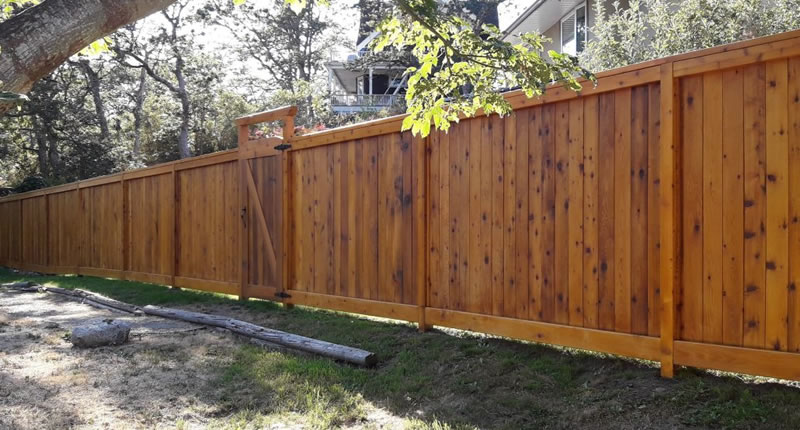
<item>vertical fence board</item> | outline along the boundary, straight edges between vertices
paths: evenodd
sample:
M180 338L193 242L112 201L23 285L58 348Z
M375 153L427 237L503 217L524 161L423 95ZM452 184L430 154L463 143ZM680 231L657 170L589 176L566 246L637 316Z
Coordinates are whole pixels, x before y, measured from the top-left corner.
M722 139L722 172L723 176L722 193L722 231L723 237L722 262L722 299L723 303L722 340L727 345L742 345L742 325L744 285L743 255L744 227L743 221L744 213L744 153L743 132L744 128L743 111L743 74L741 69L733 69L723 72L722 116L723 120Z
M341 281L344 287L345 295L349 297L357 297L357 251L356 232L361 220L361 213L356 210L358 185L356 178L357 161L356 154L356 148L357 142L348 142L343 155L342 196L344 221L342 226L341 245L342 266Z
M583 325L588 328L598 328L599 278L598 249L598 176L599 172L597 168L599 126L598 95L584 99L584 152L583 157L584 171L583 210L584 244L583 267L583 310L584 314Z
M469 122L462 122L455 130L450 142L450 162L452 166L450 184L451 224L451 259L452 269L450 295L450 302L453 309L460 310L465 310L468 281L468 246L469 224L468 220L469 210L469 179L464 176L468 174L467 169L472 155L469 151Z
M542 260L541 266L542 276L541 299L542 314L541 320L551 322L555 320L555 233L556 201L556 187L555 130L555 106L551 104L542 107L541 113L542 137L542 172L541 186L542 190L541 239L539 246Z
M615 145L614 150L615 158L614 181L615 185L614 200L615 218L614 235L615 281L615 330L621 332L630 332L631 328L631 191L631 89L625 89L616 91L615 98Z
M766 145L767 190L766 201L766 306L769 311L766 315L765 342L767 347L777 350L786 350L788 341L787 308L789 277L789 251L788 218L789 206L788 171L789 167L787 101L787 60L780 60L766 64Z
M292 157L293 163L293 171L296 175L293 206L297 208L296 215L297 228L294 238L296 242L294 249L295 260L298 264L294 271L292 288L302 291L313 290L314 264L308 264L309 259L313 259L313 249L314 231L313 227L314 217L314 209L312 193L312 179L311 151L297 153Z
M480 312L481 289L484 288L483 271L485 267L484 260L484 225L482 205L487 196L482 188L483 131L486 118L475 118L464 124L469 130L469 135L463 144L468 146L469 154L468 165L464 166L467 173L465 180L469 182L468 221L467 259L468 263L467 280L467 291L465 305L465 309L470 312Z
M660 251L661 217L660 210L661 192L665 189L661 185L661 157L660 153L661 145L661 93L660 84L649 84L648 124L647 175L648 182L647 199L647 253L648 281L647 296L648 318L648 335L655 336L660 335L661 283L661 266ZM665 192L672 192L668 188Z
M599 95L598 105L599 117L604 119L598 123L598 254L599 269L598 290L598 326L603 329L613 330L615 326L615 260L614 256L615 244L615 147L615 123L609 119L614 116L615 108L615 95L611 93Z
M555 215L554 219L555 231L554 243L555 255L555 271L554 275L555 297L555 322L565 324L569 322L569 309L568 305L569 285L569 260L571 245L569 239L569 179L568 175L569 169L569 102L561 102L556 105L555 118Z
M683 181L683 233L682 246L685 254L682 281L680 285L680 296L678 306L680 318L679 335L681 339L697 341L702 340L703 302L703 187L703 94L703 81L702 76L684 78L681 83L681 99L683 158L683 171L687 180Z
M430 151L429 155L430 171L428 190L428 215L430 221L428 225L428 256L429 272L426 280L429 306L436 308L444 308L441 284L442 263L441 252L442 248L441 235L442 214L441 185L441 140L442 132L435 130L429 135L430 145ZM497 304L496 296L493 300L493 306Z
M516 226L515 264L516 278L515 317L523 319L527 319L529 315L529 270L530 266L529 233L529 225L528 221L529 215L528 182L529 177L528 170L529 166L528 147L529 120L530 108L517 112L515 149L516 153L515 191L516 197L516 210L515 214Z
M543 135L542 112L541 107L536 107L529 110L528 152L529 156L528 179L528 194L527 199L529 203L528 230L528 247L530 252L529 271L529 319L542 320L542 249L539 244L541 243L542 199L542 167Z
M478 312L485 314L492 314L492 303L493 298L492 279L493 256L492 251L492 212L491 208L493 184L492 178L493 174L492 154L493 150L492 139L492 121L488 118L480 118L480 151L479 196L479 214L477 222L479 223L479 261L476 262L480 268L478 272L480 275L477 292ZM473 139L477 136L473 134Z
M583 285L584 279L583 264L584 244L583 237L584 233L583 218L584 182L584 137L583 133L584 109L584 99L576 99L569 102L568 142L568 154L567 175L569 179L567 204L568 208L568 256L569 272L567 305L569 314L568 321L571 326L583 326Z
M439 230L440 234L439 239L441 243L440 248L441 249L440 256L441 261L440 266L440 272L438 289L439 302L442 308L451 308L449 295L451 283L452 272L451 270L452 262L450 208L450 178L451 174L450 159L450 155L451 151L450 144L451 133L439 133L439 150L440 155L439 172L440 176L439 207L441 211Z
M504 262L504 273L505 281L503 311L503 315L507 317L513 317L516 313L515 303L517 282L516 264L516 242L517 228L516 215L516 159L516 133L517 111L506 117L504 124L504 177L506 181L505 186L504 217L505 221Z
M791 58L788 64L788 96L787 105L788 113L789 169L788 185L790 194L789 203L789 295L788 299L789 317L789 341L788 350L794 352L800 352L800 293L798 289L800 285L800 166L800 124L800 58Z
M648 130L649 116L648 112L649 96L647 86L639 86L632 89L631 96L631 169L630 173L631 183L631 233L630 237L631 257L631 332L639 334L648 334L648 251L647 247L648 197Z
M505 224L504 211L505 207L504 202L506 179L504 175L505 168L504 159L504 134L503 121L500 117L494 116L490 118L491 136L491 148L492 168L491 181L492 185L491 206L491 212L492 230L491 234L492 264L492 288L493 292L492 311L493 315L503 315L503 308L505 279L504 274L504 250L506 245L504 239L504 230Z
M703 177L702 209L703 239L702 256L703 260L702 313L703 340L710 343L721 343L722 339L722 241L722 208L723 204L722 195L723 162L722 157L722 78L720 71L703 75L703 141L702 167Z
M747 83L744 87L744 183L744 280L745 284L744 301L744 322L743 345L747 347L763 348L765 338L765 284L766 280L765 267L765 241L766 237L764 228L766 212L766 91L766 72L764 64L755 64L744 69L744 78Z
M403 274L402 270L403 264L401 251L402 221L403 179L403 157L399 136L393 134L381 140L379 148L379 179L378 221L380 238L379 245L381 256L379 260L379 270L380 288L378 298L382 301L400 301L402 297Z
M401 186L398 203L400 211L400 218L401 224L398 233L398 251L401 263L398 277L400 281L398 285L400 289L397 293L397 302L415 305L417 293L415 286L415 277L412 251L414 234L413 229L413 210L414 206L412 176L412 135L409 131L400 135L401 167L401 178L399 182Z

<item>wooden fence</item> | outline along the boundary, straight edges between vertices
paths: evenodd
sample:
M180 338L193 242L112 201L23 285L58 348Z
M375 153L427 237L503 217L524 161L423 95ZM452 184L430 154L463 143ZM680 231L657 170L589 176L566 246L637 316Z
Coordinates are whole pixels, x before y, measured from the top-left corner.
M301 136L292 136L294 108L241 117L239 149L0 199L0 264L45 272L76 273L158 283L418 322L421 329L439 325L659 361L664 376L671 376L675 364L800 380L800 85L800 31L661 59L601 73L597 86L588 85L579 95L557 85L535 100L515 91L506 96L515 109L513 115L470 118L423 139L400 132L402 116ZM284 120L284 138L250 140L249 127L258 122Z

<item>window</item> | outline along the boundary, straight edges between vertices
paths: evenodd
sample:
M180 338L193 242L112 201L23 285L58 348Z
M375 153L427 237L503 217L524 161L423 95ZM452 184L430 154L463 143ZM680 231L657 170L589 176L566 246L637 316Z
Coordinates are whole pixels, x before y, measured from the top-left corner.
M576 8L565 16L561 21L561 52L572 55L576 55L584 50L586 39L586 8L585 3Z

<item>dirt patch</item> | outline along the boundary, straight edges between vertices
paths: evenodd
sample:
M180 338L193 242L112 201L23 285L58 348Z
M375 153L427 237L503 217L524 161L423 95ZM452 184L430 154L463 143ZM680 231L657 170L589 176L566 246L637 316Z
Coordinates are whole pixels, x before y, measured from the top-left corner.
M213 410L214 394L203 390L211 385L203 383L211 363L233 346L229 336L182 323L147 317L135 317L93 308L52 294L37 294L0 291L0 407L4 412L0 417L0 428L19 429L84 427L99 428L174 427L176 421L182 419L187 422L203 423L203 415ZM86 350L74 348L68 341L68 334L74 326L90 321L109 318L125 320L133 325L130 344Z
M219 409L225 392L215 384L219 377L219 371L244 342L231 334L186 323L151 317L135 317L90 307L53 294L19 293L0 289L0 411L0 429L129 428L196 428L219 422L219 418L234 412ZM131 341L125 345L84 350L72 347L68 340L68 334L74 326L90 321L109 318L124 320L132 324ZM386 417L376 416L376 423L384 422ZM289 428L284 424L274 424L281 428Z
M75 324L114 315L53 295L0 292L0 428L243 428L387 428L432 429L515 428L658 429L663 428L800 429L798 384L679 368L675 380L660 379L656 364L564 348L551 347L448 329L436 329L420 335L413 325L296 307L292 310L257 300L243 302L192 292L96 278L51 278L48 282L93 290L127 302L150 303L228 316L285 331L369 350L378 354L379 365L368 369L313 356L264 350L230 334L163 319L117 315L134 325L131 344L90 350L73 349L64 337Z

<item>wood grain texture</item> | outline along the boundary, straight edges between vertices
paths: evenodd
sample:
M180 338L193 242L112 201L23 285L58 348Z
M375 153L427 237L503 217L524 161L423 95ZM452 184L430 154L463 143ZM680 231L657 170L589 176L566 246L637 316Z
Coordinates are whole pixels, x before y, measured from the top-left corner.
M744 142L743 69L733 69L724 72L722 102L723 113L722 148L722 202L723 233L722 254L722 342L729 345L741 345L743 328L744 261Z
M755 64L744 69L744 78L747 83L744 87L744 187L744 285L745 283L743 317L744 321L743 346L758 348L764 348L765 332L765 284L766 280L765 255L766 179L766 107L765 103L766 85L766 72L764 64Z
M702 340L703 332L703 226L703 161L704 157L703 146L703 76L694 76L680 80L681 96L680 100L683 165L682 169L686 180L682 182L683 209L682 246L684 253L683 275L680 284L678 301L679 329L676 338L697 341Z

